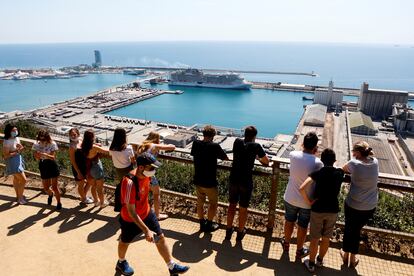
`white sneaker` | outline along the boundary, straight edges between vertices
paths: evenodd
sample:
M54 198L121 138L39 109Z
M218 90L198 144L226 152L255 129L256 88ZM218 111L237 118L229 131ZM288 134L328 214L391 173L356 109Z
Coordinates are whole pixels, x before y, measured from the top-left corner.
M94 203L94 200L90 197L86 197L86 198L83 202L86 204L90 204Z
M315 272L315 264L310 262L309 258L308 260L307 258L304 262L305 267L309 270L308 271L312 273Z

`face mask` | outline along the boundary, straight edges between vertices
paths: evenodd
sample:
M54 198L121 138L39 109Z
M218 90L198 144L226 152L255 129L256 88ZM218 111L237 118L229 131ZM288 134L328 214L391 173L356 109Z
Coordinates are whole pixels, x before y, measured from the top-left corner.
M12 130L11 135L13 138L17 137L18 133L18 131L13 131Z
M79 137L75 137L77 138L70 138L70 141L75 142L75 143L79 142Z
M155 175L155 170L151 170L151 171L144 170L143 173L143 175L147 177L151 177Z

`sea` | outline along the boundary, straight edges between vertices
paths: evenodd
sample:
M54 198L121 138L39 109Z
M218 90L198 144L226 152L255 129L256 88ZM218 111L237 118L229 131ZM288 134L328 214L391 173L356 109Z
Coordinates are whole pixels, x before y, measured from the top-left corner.
M300 84L327 85L331 79L337 87L348 87L359 88L363 82L368 82L370 87L414 91L414 47L405 45L343 44L260 42L121 42L117 43L77 43L0 45L0 69L19 68L57 68L95 62L93 50L100 50L104 65L119 66L139 66L184 67L248 70L318 73L317 77L293 75L243 74L246 79L256 81L267 81ZM309 103L301 101L305 93L254 89L250 91L241 91L201 88L176 87L172 88L164 84L157 87L164 89L179 89L185 92L180 95L164 95L113 111L110 114L190 126L197 123L204 124L208 123L224 127L239 128L252 124L258 127L260 136L273 137L279 133L292 134L303 111L303 105ZM10 80L0 80L0 111L29 110L72 98L91 94L99 90L133 81L137 77L120 74L92 74L82 78L14 81ZM356 97L346 97L347 100L356 101Z

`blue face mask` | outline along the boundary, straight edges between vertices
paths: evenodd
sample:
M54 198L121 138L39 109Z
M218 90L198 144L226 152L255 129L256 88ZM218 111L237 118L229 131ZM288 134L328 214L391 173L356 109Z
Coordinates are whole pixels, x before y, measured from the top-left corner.
M13 131L10 133L13 138L17 137L18 133L18 131Z

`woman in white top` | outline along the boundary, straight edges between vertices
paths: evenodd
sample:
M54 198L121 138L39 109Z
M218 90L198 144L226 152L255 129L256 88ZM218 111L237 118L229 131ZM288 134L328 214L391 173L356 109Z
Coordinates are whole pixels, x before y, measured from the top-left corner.
M87 180L91 186L91 192L94 199L95 206L100 206L100 208L105 208L108 204L104 197L103 191L104 179L104 173L102 164L100 160L100 155L109 155L109 151L103 148L99 145L94 143L95 139L95 133L91 130L87 130L84 134L83 140L81 146L82 152L86 158L86 172Z
M356 143L353 147L352 153L354 158L344 165L343 170L351 175L351 182L349 191L345 200L345 225L343 241L343 250L341 254L344 264L348 266L348 260L351 267L355 267L360 261L355 257L358 252L360 239L360 233L363 227L374 214L378 201L378 187L377 187L379 172L378 161L373 155L372 149L367 142L362 141Z
M112 158L113 162L117 174L117 178L118 184L122 180L123 176L129 173L133 168L133 164L135 163L135 159L133 150L132 146L127 144L127 137L125 129L121 128L115 129L113 139L109 149L109 152Z
M36 140L31 149L34 150L34 155L35 159L39 161L39 169L41 177L44 190L48 195L47 205L51 205L54 194L57 201L56 210L62 209L62 205L60 199L60 192L58 186L58 177L60 174L58 166L56 162L56 152L58 148L57 144L52 140L50 134L45 130L39 130ZM52 187L52 190L49 188Z
M16 194L18 204L26 204L27 202L24 195L23 195L26 182L26 177L24 171L24 162L21 153L24 148L17 136L19 135L17 127L11 124L7 124L4 130L3 153L3 157L5 161L6 166L5 175L13 175L13 184Z
M171 151L175 150L175 146L171 144L160 144L160 135L156 132L150 132L146 139L139 147L137 153L138 155L146 152L150 153L156 157L161 149L162 150L167 151ZM156 215L158 220L162 220L168 218L168 215L160 213L160 206L161 202L159 182L154 175L151 179L151 190L153 194L154 202L154 211Z

